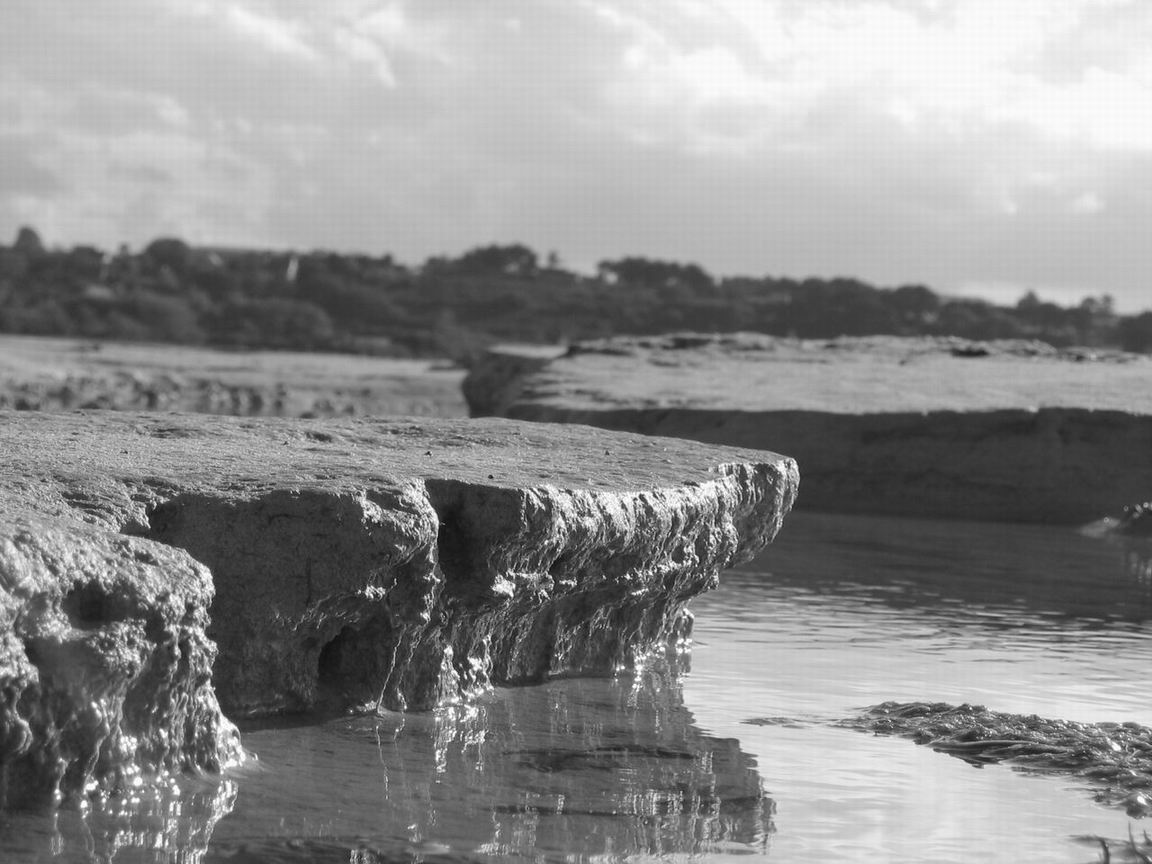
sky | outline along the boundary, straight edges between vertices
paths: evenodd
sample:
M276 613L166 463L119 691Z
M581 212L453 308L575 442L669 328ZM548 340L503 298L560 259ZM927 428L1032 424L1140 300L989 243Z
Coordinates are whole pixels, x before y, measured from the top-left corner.
M1152 309L1152 4L1149 0L236 0L5 0L0 5L0 242L11 243L20 224L33 225L50 246L141 247L157 236L179 236L194 244L390 253L408 264L490 243L522 242L581 271L624 254L698 263L716 275L855 277L878 285L925 284L937 291L1015 303L1027 290L1064 305L1108 293L1122 312Z

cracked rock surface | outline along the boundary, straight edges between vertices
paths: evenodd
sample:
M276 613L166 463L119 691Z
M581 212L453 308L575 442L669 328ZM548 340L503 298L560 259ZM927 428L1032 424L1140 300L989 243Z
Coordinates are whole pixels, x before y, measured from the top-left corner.
M574 344L566 355L550 359L536 351L494 350L475 367L463 386L473 415L574 423L736 446L771 449L797 458L805 477L800 506L814 510L1033 522L1084 523L1121 512L1123 506L1147 499L1152 483L1152 360L1142 355L1060 350L1039 342L974 342L952 338L845 337L829 340L796 340L752 334L713 335L684 333L653 337L620 337Z
M166 766L217 766L235 743L214 699L235 715L366 705L420 710L499 684L526 683L564 674L608 674L688 631L687 600L717 584L719 570L752 557L772 539L794 500L798 481L795 462L773 454L602 431L497 420L289 420L102 412L66 414L0 413L0 500L10 516L0 543L0 613L7 624L0 668L0 750L9 789L46 777L42 754L66 751L63 785L74 789L126 762L131 748ZM87 686L101 689L103 703L89 715Z

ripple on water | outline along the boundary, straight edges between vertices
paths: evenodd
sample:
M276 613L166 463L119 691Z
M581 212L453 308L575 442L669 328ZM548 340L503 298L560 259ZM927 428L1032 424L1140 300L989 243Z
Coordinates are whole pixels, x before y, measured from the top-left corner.
M1109 837L1112 862L1140 860L1125 846L1130 821L1121 810L1100 807L1075 779L1025 775L998 764L980 768L901 740L835 727L834 722L885 700L971 702L997 710L1075 720L1152 722L1147 702L1147 649L1152 606L1146 577L1131 567L1126 548L1064 529L795 514L762 561L725 576L718 591L695 600L696 640L689 674L678 679L657 667L634 678L556 681L543 686L499 691L471 706L418 715L288 722L248 728L244 740L261 758L217 780L189 778L152 799L48 817L10 812L0 820L0 861L9 864L105 861L192 864L203 862L563 861L764 859L776 861L1100 861L1099 836ZM1148 820L1131 821L1137 840Z

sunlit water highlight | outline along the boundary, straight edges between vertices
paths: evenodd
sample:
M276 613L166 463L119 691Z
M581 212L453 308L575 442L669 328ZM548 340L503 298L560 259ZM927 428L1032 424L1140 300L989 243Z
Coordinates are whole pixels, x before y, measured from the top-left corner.
M697 624L690 669L659 668L618 680L572 680L496 692L476 704L428 714L273 724L246 730L245 745L260 756L222 781L188 779L130 802L49 817L10 813L0 826L0 861L243 862L442 860L645 861L1099 861L1099 844L1077 839L1100 835L1117 841L1150 826L1092 802L1091 793L1067 777L1024 774L1001 765L981 769L900 739L880 738L828 725L882 700L936 700L1084 721L1127 720L1152 725L1147 676L1152 599L1145 566L1121 544L1052 528L793 514L777 542L759 562L724 576L720 590L694 601Z

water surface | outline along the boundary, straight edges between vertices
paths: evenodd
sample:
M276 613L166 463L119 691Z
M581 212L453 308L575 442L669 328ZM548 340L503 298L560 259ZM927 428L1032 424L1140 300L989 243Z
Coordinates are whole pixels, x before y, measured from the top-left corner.
M499 690L475 704L419 715L299 721L248 728L244 743L260 757L222 779L189 779L81 814L8 815L0 827L0 861L14 861L528 861L1100 861L1096 835L1118 840L1149 825L1097 804L1079 781L992 766L981 769L903 740L877 737L829 725L883 700L969 702L1000 710L1087 721L1120 720L1152 724L1147 681L1152 604L1147 563L1133 548L1059 528L793 514L776 544L758 562L724 575L720 589L695 601L696 633L692 656L615 679L560 680L536 687Z

